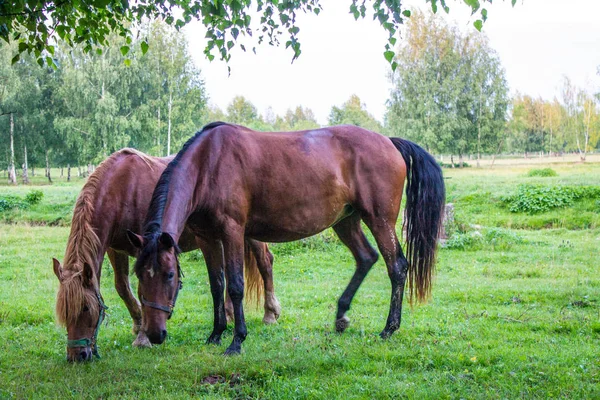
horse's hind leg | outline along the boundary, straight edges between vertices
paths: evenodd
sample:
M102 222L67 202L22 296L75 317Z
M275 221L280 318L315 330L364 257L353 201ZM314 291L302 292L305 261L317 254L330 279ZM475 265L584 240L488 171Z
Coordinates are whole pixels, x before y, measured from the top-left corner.
M115 273L115 287L119 295L124 302L128 310L133 321L133 333L137 334L141 328L142 320L142 316L141 307L138 301L134 296L131 290L129 279L129 262L128 257L126 254L118 252L112 249L108 249L107 253Z
M338 308L336 318L336 330L341 333L348 327L349 320L346 314L350 307L351 302L357 291L367 274L378 258L378 254L369 243L363 232L360 222L360 215L354 214L337 223L333 228L342 242L347 246L352 253L356 261L356 270L347 287L338 302Z
M373 234L377 243L379 249L385 261L392 288L391 295L390 309L385 328L380 334L381 338L386 338L390 336L399 328L401 321L401 314L404 289L408 271L408 263L399 244L395 229L395 218L374 218L364 217L365 222Z
M247 239L247 242L255 256L260 274L263 280L264 288L264 312L263 323L268 324L276 323L280 315L281 311L280 303L279 302L275 295L273 279L273 273L272 268L274 258L266 243L261 242L249 239Z

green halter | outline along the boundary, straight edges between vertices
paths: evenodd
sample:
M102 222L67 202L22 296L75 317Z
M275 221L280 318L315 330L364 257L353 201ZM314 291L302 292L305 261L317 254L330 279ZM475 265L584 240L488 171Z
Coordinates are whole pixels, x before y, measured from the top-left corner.
M86 347L91 347L93 355L99 359L100 357L97 347L97 338L101 324L105 317L105 312L108 308L105 304L101 295L97 290L96 295L100 307L98 320L93 336L90 338L83 338L75 340L67 340L67 348Z

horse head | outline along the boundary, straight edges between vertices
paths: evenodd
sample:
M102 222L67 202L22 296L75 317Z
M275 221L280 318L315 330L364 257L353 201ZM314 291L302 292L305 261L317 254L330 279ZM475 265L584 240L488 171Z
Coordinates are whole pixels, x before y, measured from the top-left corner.
M143 329L152 344L161 344L167 336L166 322L172 315L179 291L182 285L181 276L181 271L178 260L179 248L170 233L162 232L150 234L142 237L128 230L128 237L130 241L139 251L139 256L136 261L135 272L139 280L138 293L142 305L143 319Z
M90 361L93 355L98 356L96 341L98 331L104 317L105 306L99 291L98 284L93 270L89 263L85 262L79 267L63 268L57 259L53 259L53 270L59 281L59 289L57 297L56 311L57 318L60 324L67 328L67 360L71 362Z

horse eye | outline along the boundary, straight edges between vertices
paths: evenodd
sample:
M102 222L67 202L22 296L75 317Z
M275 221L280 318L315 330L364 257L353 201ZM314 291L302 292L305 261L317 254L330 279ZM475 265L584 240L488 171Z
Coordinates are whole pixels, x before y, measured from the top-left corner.
M173 280L174 276L174 272L169 272L168 276L167 274L167 278L170 282L170 280Z
M88 312L89 310L89 308L86 304L83 308L83 312Z

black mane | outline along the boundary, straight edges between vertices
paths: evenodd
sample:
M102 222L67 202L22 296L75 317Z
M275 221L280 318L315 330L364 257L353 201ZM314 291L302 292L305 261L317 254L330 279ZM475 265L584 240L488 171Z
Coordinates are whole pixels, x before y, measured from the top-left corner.
M144 225L144 237L149 236L153 236L157 233L161 233L163 214L167 199L171 177L172 173L177 167L182 156L187 150L202 134L211 129L228 124L224 122L218 121L206 125L186 142L173 160L167 166L160 177L153 192L151 202L146 217Z
M186 142L173 160L167 166L161 175L153 192L150 205L146 217L143 230L144 242L144 246L136 262L135 269L136 273L146 262L152 256L156 257L158 253L158 239L162 231L162 223L164 211L169 191L170 182L172 173L177 167L182 156L187 150L202 134L211 129L224 125L229 125L228 123L217 121L206 125ZM158 263L156 258L153 263L154 268ZM176 252L179 253L179 248L175 246Z

